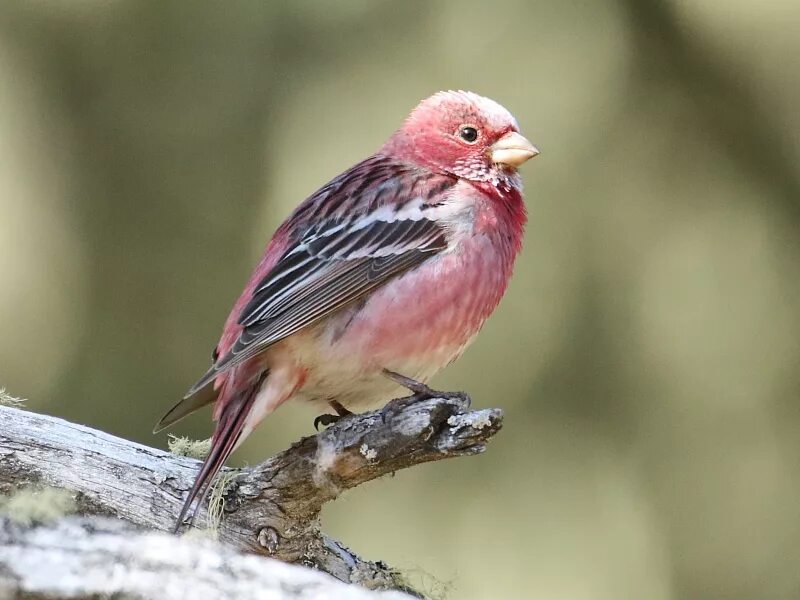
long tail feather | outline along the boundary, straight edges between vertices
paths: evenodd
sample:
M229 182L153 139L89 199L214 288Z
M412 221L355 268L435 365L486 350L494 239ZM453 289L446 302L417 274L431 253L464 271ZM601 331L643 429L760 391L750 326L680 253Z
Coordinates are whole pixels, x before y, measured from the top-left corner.
M165 414L162 417L153 429L153 433L158 433L164 429L203 407L216 401L220 391L214 389L213 384L208 384L193 395L187 396L176 404Z
M174 531L176 534L180 529L190 509L196 504L195 512L192 517L192 521L209 491L214 478L238 444L245 423L263 379L263 376L256 383L237 393L235 397L231 399L221 414L212 438L211 450L204 460L199 472L179 515Z

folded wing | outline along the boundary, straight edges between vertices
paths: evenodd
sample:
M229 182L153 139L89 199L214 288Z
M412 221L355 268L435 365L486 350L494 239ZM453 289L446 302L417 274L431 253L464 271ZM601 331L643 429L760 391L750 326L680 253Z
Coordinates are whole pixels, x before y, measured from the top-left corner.
M364 296L393 278L413 268L448 246L445 230L435 221L426 217L426 208L432 205L426 194L397 199L397 194L405 191L417 194L420 186L389 180L374 185L372 195L361 204L364 210L351 210L349 219L340 212L330 211L330 205L336 199L327 198L324 208L329 213L323 220L311 220L315 224L286 249L275 265L260 281L237 320L243 328L233 345L186 394L187 399L210 384L220 374L258 354L271 345L316 322ZM440 182L436 190L440 194L444 186ZM375 201L381 193L383 202Z

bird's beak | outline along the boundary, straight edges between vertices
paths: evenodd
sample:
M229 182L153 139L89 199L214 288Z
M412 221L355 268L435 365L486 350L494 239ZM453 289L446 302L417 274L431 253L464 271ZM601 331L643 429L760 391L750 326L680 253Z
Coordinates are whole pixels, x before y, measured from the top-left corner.
M538 155L539 151L530 141L520 134L512 131L504 135L489 147L491 161L496 164L502 164L514 168L518 167L530 159Z

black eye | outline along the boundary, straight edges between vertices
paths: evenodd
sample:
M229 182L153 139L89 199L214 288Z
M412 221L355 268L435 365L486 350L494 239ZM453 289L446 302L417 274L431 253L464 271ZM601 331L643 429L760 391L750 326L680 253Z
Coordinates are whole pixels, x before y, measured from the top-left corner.
M461 139L468 143L474 143L478 138L478 133L477 129L471 126L462 126L459 131L459 135Z

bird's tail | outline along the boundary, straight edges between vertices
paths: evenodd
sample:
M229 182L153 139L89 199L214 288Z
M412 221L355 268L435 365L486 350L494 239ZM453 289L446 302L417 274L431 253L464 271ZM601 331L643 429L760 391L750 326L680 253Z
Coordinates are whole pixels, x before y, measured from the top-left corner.
M214 478L230 455L238 445L247 417L250 412L263 379L265 375L243 390L239 390L223 407L212 438L211 448L203 463L179 515L174 531L178 532L191 508L196 504L195 515L209 491ZM223 390L220 399L225 395Z

